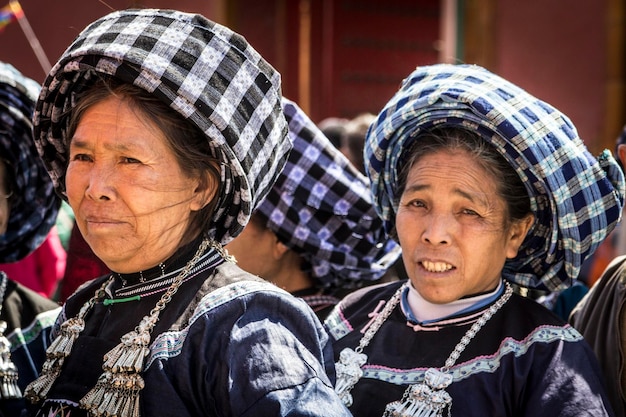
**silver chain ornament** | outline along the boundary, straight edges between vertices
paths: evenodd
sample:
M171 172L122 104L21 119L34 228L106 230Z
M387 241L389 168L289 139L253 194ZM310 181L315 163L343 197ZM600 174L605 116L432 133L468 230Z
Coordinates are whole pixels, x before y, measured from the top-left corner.
M210 245L222 255L227 255L219 243L204 239L195 254L161 297L154 307L133 330L122 336L119 344L103 356L103 371L96 384L80 401L81 408L86 409L91 417L139 417L139 394L145 385L142 375L145 358L148 354L152 330L158 321L161 312L169 302L180 286ZM70 355L75 341L84 329L85 325L84 318L95 303L105 297L105 289L113 280L112 274L95 293L93 297L82 306L77 316L69 319L61 325L60 333L46 351L46 359L40 377L31 383L26 390L26 396L31 402L36 403L43 401L59 375L64 361Z
M445 390L453 381L453 376L449 372L469 343L487 322L511 297L513 290L510 284L505 283L506 287L505 293L474 323L461 339L445 362L444 366L440 369L430 368L426 370L423 383L410 385L405 391L401 400L387 404L383 417L442 417L447 409L449 417L452 400L451 396ZM382 312L378 314L372 324L361 339L357 349L345 348L341 351L339 360L336 364L337 380L335 390L346 407L350 407L353 402L351 391L363 374L362 366L367 362L368 356L362 352L399 302L404 289L408 287L408 281L398 289L386 304Z

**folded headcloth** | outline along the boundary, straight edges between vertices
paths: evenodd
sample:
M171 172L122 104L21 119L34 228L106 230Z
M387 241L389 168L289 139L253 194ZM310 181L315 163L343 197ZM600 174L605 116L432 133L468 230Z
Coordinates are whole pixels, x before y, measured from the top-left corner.
M38 83L24 76L11 65L0 62L0 157L8 162L7 171L11 173L14 180L11 201L11 206L6 233L0 236L0 263L8 263L18 261L33 252L45 239L51 228L55 223L61 200L55 194L52 182L38 154L33 141L31 120L35 103L40 87Z
M591 255L620 219L624 198L624 176L610 152L605 150L597 160L589 153L570 120L556 109L500 77L478 66L441 64L417 68L403 83L400 89L386 105L368 131L365 153L365 161L377 209L384 220L388 230L394 227L398 190L398 165L403 153L420 133L434 128L447 126L464 128L475 132L497 149L514 168L526 186L531 202L531 209L536 219L516 258L507 260L503 272L504 277L525 287L553 291L565 288L577 277L582 262Z
M326 137L298 106L287 99L283 99L283 109L289 125L289 134L294 146L286 165L277 182L255 212L263 219L267 227L275 233L282 242L302 256L310 266L310 273L322 288L354 288L381 277L401 253L398 245L386 236L383 225L372 204L368 181Z
M280 75L238 34L197 14L189 14L171 10L142 9L114 12L90 24L65 51L44 82L36 107L34 122L35 139L58 192L65 198L65 173L68 156L68 140L64 115L75 105L76 94L95 81L97 74L106 74L139 87L153 94L204 132L211 147L211 157L220 160L222 190L213 219L204 229L207 234L224 244L240 233L257 203L265 196L284 164L290 147L286 124L281 107Z

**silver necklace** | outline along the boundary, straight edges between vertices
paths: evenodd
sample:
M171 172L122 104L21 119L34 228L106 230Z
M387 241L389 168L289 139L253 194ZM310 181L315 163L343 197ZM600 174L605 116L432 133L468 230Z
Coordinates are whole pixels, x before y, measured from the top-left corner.
M212 240L204 239L193 257L185 266L153 308L132 331L122 336L118 345L103 356L103 372L96 384L80 401L80 407L87 410L90 416L101 417L115 416L122 417L140 417L139 394L145 385L142 375L145 359L148 354L152 330L159 319L160 314L207 249L211 247L223 255L228 256L220 244ZM59 374L65 359L71 354L74 343L84 329L86 315L97 302L105 297L105 289L113 280L112 274L95 293L93 297L82 306L77 316L69 319L61 325L60 334L47 349L45 362L40 377L28 385L25 396L33 403L38 403L44 400Z
M452 398L445 390L453 381L453 376L449 372L469 343L492 316L506 303L513 293L511 285L505 282L506 289L504 293L470 328L461 339L445 362L444 366L440 369L432 368L427 369L423 383L411 385L406 389L401 399L387 404L383 417L441 417L447 409L449 417ZM377 316L360 341L356 349L344 348L340 353L339 360L336 364L337 380L335 390L346 407L350 407L353 402L351 391L363 374L362 366L367 362L368 356L362 352L399 302L404 289L408 287L408 281L398 289Z

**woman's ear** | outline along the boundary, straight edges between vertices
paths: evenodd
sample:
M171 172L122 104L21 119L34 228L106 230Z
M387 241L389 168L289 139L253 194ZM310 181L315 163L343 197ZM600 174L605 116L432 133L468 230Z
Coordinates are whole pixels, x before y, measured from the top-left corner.
M275 258L275 259L279 259L283 257L284 255L290 251L290 248L280 241L276 235L274 233L275 239L273 245L273 251L272 251Z
M219 166L217 162L211 161L211 165L213 165L214 171L208 170L204 171L198 181L194 194L191 206L191 210L196 211L200 211L212 201L216 196L219 189Z
M529 214L522 219L515 221L511 226L509 230L507 246L507 250L506 254L508 259L511 259L516 257L519 249L524 240L532 226L534 222L535 218L533 214Z

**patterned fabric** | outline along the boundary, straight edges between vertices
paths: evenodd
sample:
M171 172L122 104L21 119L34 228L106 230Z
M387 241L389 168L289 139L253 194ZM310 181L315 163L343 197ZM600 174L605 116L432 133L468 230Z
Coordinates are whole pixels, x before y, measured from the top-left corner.
M254 208L265 195L283 166L290 146L287 136L287 127L281 108L280 75L238 34L201 16L169 10L142 9L113 12L89 25L65 52L45 80L36 108L34 124L36 142L58 192L66 198L64 180L68 154L67 122L66 113L73 107L77 95L95 80L99 74L106 74L135 85L153 94L205 133L212 149L212 156L221 161L222 192L212 221L206 228L207 235L225 244L241 232Z
M589 153L569 119L550 105L537 99L516 86L478 66L442 64L417 68L403 83L401 88L386 105L368 131L365 153L366 165L377 209L389 230L393 228L398 195L397 180L402 153L419 134L434 127L449 126L461 127L477 132L506 158L522 179L528 191L535 222L515 259L507 260L503 273L504 277L522 286L552 291L564 289L577 277L582 262L591 255L620 219L624 198L624 176L610 152L605 150L597 160Z
M256 211L269 229L276 233L280 240L303 257L310 265L310 273L323 288L353 288L371 280L379 279L400 254L399 246L385 235L382 222L373 207L367 179L338 151L300 108L293 102L283 98L283 109L289 125L289 132L293 147L286 165L277 182Z
M40 88L35 81L25 77L11 65L0 62L0 158L8 162L7 171L13 173L14 181L11 200L11 210L6 233L0 236L0 264L18 261L34 251L45 239L51 228L55 223L61 200L55 195L53 185L37 153L32 136L32 117L35 101Z

